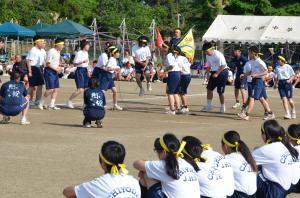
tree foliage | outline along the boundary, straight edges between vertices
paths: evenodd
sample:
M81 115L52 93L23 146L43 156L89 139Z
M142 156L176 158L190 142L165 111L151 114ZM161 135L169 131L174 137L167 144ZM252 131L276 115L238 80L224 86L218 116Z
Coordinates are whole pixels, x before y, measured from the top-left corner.
M30 26L36 23L39 19L44 22L49 23L53 23L68 18L89 26L94 18L96 18L101 29L99 30L111 32L115 35L119 34L119 27L123 18L126 18L127 27L131 37L149 33L149 27L152 19L156 19L156 22L162 30L170 30L177 26L177 18L180 13L180 26L185 32L194 25L196 35L201 36L218 14L247 15L291 15L300 16L300 4L299 0L201 0L123 0L119 1L103 0L1 0L0 7L0 22L10 21L12 19L25 26Z

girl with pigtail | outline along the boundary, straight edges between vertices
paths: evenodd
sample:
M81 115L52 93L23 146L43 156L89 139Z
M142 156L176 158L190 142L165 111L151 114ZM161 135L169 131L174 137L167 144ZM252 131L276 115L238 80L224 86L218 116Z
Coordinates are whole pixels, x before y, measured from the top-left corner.
M294 174L294 164L298 159L298 152L290 143L288 139L282 126L275 120L268 120L262 124L261 131L262 138L265 144L265 145L258 148L253 151L253 156L257 164L262 169L257 178L257 187L256 198L284 198L291 186L295 179Z
M234 131L227 131L224 135L221 141L222 149L225 154L225 158L229 161L232 167L234 176L234 186L235 190L233 195L228 197L233 198L248 198L253 197L257 189L256 182L257 174L257 166L255 161L247 145L242 141L238 132Z
M199 182L194 169L184 158L183 150L185 146L186 142L180 142L175 135L168 133L161 137L156 139L154 143L154 149L158 156L159 160L155 161L145 161L141 160L135 161L133 165L140 173L140 182L143 188L147 188L146 192L142 193L142 197L155 198L167 197L178 198L188 197L191 198L200 198L200 191Z

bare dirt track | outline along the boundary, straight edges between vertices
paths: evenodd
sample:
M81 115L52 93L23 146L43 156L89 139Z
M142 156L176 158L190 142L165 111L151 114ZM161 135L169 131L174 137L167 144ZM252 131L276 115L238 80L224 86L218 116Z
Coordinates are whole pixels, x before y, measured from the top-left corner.
M28 126L19 125L19 117L13 118L10 125L0 125L0 198L17 197L23 197L30 198L41 197L45 198L62 197L61 193L64 187L77 184L91 179L103 173L98 162L98 154L102 143L108 140L116 140L122 142L127 149L126 163L132 175L137 175L132 166L132 162L137 159L154 159L153 144L154 139L166 132L173 132L180 138L186 135L195 135L205 143L210 143L214 149L220 151L220 143L222 134L228 130L233 129L238 131L251 148L262 144L260 136L260 127L262 123L262 107L257 102L251 121L238 120L236 115L238 111L230 108L234 103L233 87L227 87L226 96L227 113L223 114L218 114L219 104L216 94L214 101L215 109L209 113L200 112L201 107L206 104L206 90L199 79L193 79L189 91L190 115L184 115L172 116L164 114L167 101L164 93L166 84L160 83L153 84L153 91L142 97L137 96L138 90L135 83L117 82L117 88L121 92L119 104L124 107L124 111L107 111L103 129L92 128L88 129L82 128L82 113L80 109L63 109L56 111L31 109L28 117L32 124ZM290 124L300 122L300 113L296 120L283 120L283 110L278 92L273 89L268 89L269 100L278 120L285 128ZM61 88L57 103L64 104L68 97L75 88L74 80L61 80ZM300 111L300 90L296 89L294 94L297 107ZM108 91L107 98L108 106L111 106L111 92ZM73 102L79 106L82 104L82 96ZM288 197L300 197L300 195L291 195Z

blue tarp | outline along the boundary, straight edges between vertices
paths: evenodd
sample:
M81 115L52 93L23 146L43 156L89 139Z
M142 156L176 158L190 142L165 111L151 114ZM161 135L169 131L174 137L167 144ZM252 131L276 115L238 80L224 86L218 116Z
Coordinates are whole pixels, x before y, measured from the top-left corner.
M26 37L34 37L36 35L35 31L29 29L14 23L7 22L1 25L0 26L0 36L9 37L21 37L19 38Z
M80 24L74 22L74 21L69 20L65 20L61 22L45 28L38 30L37 29L37 34L44 37L55 37L70 38L74 38L85 35L88 36L89 36L93 35L93 31L85 27Z
M35 31L46 28L47 27L52 26L50 24L44 23L38 23L28 28L30 29L34 31Z

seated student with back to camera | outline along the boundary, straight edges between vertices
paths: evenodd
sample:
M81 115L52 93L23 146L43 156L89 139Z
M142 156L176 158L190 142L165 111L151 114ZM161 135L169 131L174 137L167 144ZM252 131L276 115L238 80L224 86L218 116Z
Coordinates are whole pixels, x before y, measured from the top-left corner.
M91 121L96 121L96 124L98 128L102 128L102 121L105 115L105 109L106 101L104 93L102 89L100 88L98 79L96 77L92 77L89 82L89 88L85 90L84 95L84 108L83 112L84 116L83 126L86 128L90 128L91 126Z

